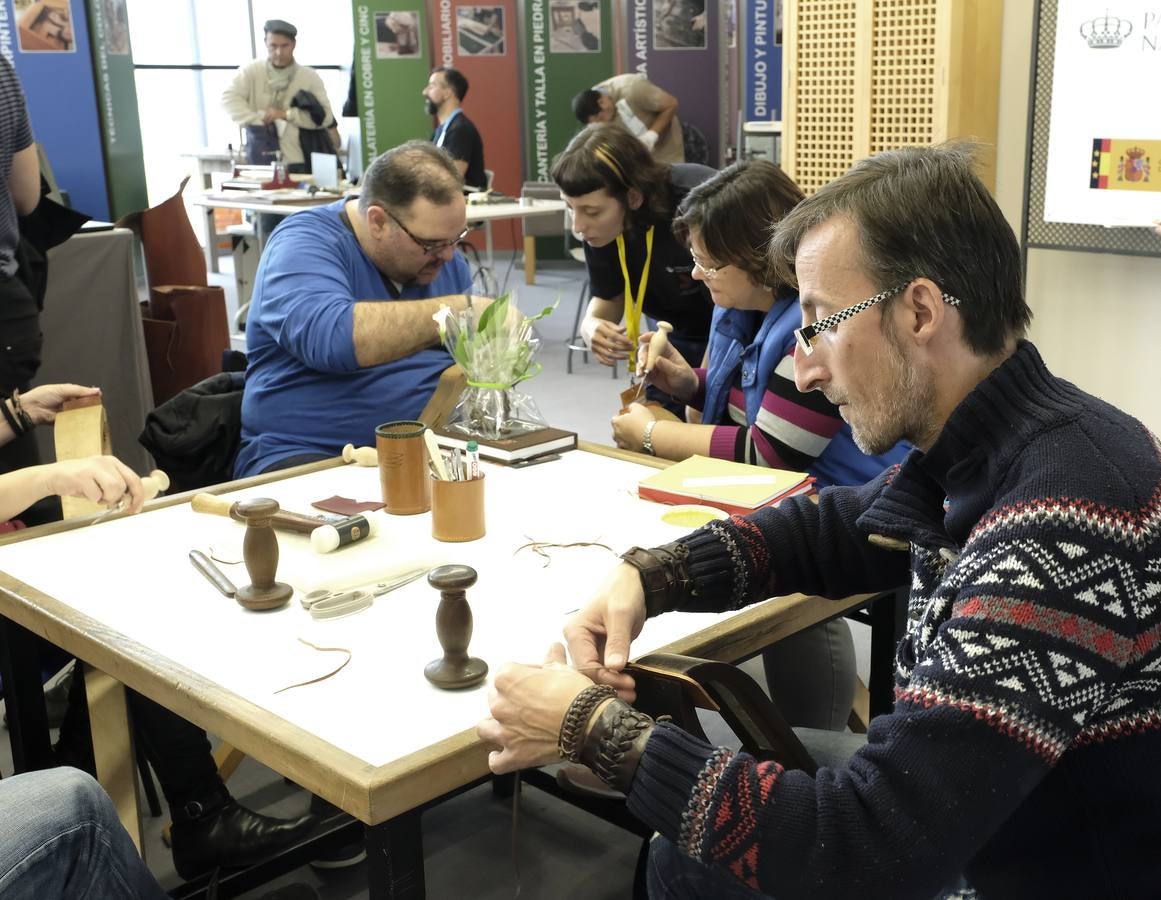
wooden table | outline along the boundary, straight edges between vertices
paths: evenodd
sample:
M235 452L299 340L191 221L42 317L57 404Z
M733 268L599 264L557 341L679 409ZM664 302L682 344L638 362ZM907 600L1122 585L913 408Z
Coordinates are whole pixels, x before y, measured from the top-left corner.
M227 519L197 514L183 496L158 500L140 516L65 523L14 534L0 545L0 625L33 632L227 741L264 764L341 807L366 825L370 897L422 897L424 892L420 807L487 775L486 748L475 736L475 723L486 714L486 690L442 692L424 680L423 665L441 654L433 626L438 594L422 579L377 599L371 609L337 620L313 621L295 598L280 610L254 614L218 593L186 560L190 550L237 552L244 528ZM430 513L401 518L377 513L383 531L373 539L324 556L313 553L306 537L281 534L278 578L302 590L357 571L373 572L402 560L467 563L477 569L480 581L467 592L476 623L470 651L496 668L505 660L539 661L569 614L587 600L601 575L616 562L614 551L673 540L684 532L661 521L665 507L636 498L635 485L657 462L647 457L586 445L554 462L519 470L485 464L487 537L468 544L442 544L430 539ZM636 655L660 649L723 659L742 659L779 638L865 603L869 595L834 601L795 595L730 614L671 614L649 621L633 648ZM269 495L293 511L310 511L310 502L336 494L363 500L379 499L378 470L326 462L221 486L231 499ZM122 787L121 810L129 807L125 762L99 751L98 775L112 789ZM19 768L38 750L37 739L10 709L14 760ZM339 674L318 683L277 693L278 689L332 671L342 656L305 647L300 638L321 646L348 648L352 660ZM532 541L602 543L608 545L546 550L547 559L522 546ZM222 567L239 587L249 581L241 565ZM125 714L113 691L113 707Z
M494 272L494 251L492 225L494 221L523 219L531 217L561 214L566 207L563 201L558 200L526 198L522 201L495 203L471 204L467 206L467 220L469 224L481 223L484 227L486 267ZM276 203L248 198L245 191L237 191L238 198L224 198L222 192L208 192L190 202L205 209L210 222L214 208L234 209L281 216L285 216L334 202L333 197L318 201L295 203ZM535 273L535 251L528 251L528 241L525 241L525 260L526 280L531 284ZM261 226L261 216L254 225L260 253L268 237ZM207 262L211 259L207 249Z

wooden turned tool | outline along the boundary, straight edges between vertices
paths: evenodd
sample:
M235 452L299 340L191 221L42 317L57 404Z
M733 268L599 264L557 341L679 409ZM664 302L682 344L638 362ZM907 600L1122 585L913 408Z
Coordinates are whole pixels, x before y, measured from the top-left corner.
M349 443L344 446L342 453L343 460L348 463L354 463L360 466L367 467L378 467L378 453L376 448L372 447L357 447Z
M154 469L146 476L141 479L144 496L145 501L153 499L160 493L166 491L170 486L170 479L164 472L158 469Z
M645 366L643 372L646 375L650 373L657 359L663 355L665 348L668 343L668 334L673 330L673 326L665 321L657 321L657 329L650 339L647 349Z
M466 589L475 584L478 576L474 569L465 565L444 565L431 570L428 575L428 584L440 591L441 596L436 615L436 633L445 655L425 666L424 673L427 679L437 687L449 690L473 687L484 680L488 671L488 665L481 659L467 656L467 650L473 628L472 614L466 598Z
M272 526L272 519L279 509L279 503L275 500L264 497L236 503L238 514L245 519L247 527L243 542L243 554L244 562L252 583L236 591L235 598L242 606L252 610L270 610L284 605L293 594L293 588L289 584L275 582L275 577L279 556L277 538Z

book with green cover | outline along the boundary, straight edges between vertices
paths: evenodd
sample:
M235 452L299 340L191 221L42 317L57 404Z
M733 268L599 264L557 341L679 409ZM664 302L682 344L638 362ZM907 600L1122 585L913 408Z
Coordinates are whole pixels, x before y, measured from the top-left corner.
M669 504L700 503L716 507L734 514L745 514L763 506L772 505L789 496L809 492L815 478L805 473L762 467L733 461L696 455L642 479L638 484L639 497Z

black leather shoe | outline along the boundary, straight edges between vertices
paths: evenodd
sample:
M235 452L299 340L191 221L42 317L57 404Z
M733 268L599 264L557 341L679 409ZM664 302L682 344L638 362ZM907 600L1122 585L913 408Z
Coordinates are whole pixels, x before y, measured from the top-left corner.
M313 814L286 820L266 816L250 811L227 794L207 802L192 801L175 811L171 835L171 843L175 869L182 878L189 880L216 867L235 868L250 866L296 842L310 832L317 820Z

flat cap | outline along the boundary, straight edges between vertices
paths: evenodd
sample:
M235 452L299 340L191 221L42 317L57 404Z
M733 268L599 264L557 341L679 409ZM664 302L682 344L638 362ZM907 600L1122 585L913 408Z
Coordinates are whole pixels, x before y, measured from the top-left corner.
M278 19L270 19L264 23L264 33L275 33L284 35L292 39L296 39L297 33L296 27L286 21Z

